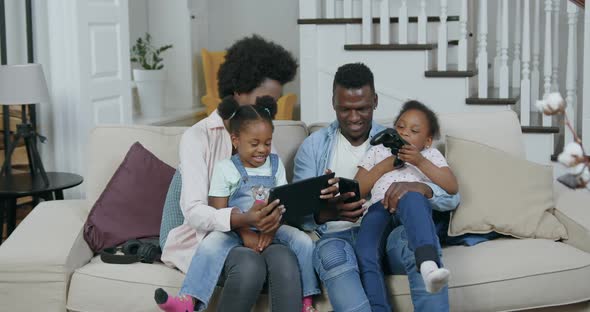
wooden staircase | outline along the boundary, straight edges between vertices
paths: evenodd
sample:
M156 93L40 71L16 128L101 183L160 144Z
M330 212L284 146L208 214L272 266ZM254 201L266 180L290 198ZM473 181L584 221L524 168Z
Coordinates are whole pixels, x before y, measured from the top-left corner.
M460 15L447 14L446 1L400 1L399 16L387 16L374 11L377 6L395 15L397 7L391 10L387 1L343 0L343 8L330 10L335 1L319 0L320 5L315 7L303 3L307 0L300 0L300 25L302 103L320 103L330 99L321 86L328 84L329 77L337 68L336 59L341 60L340 65L350 62L364 62L374 70L376 87L382 108L384 101L384 92L386 104L395 101L398 106L406 99L414 98L425 102L439 112L515 110L520 118L522 108L529 114L522 123L522 131L525 137L535 136L534 142L546 141L545 161L563 147L564 130L559 122L550 123L534 110L532 96L521 97L521 81L526 73L519 56L517 63L513 58L513 53L522 56L526 50L529 54L528 61L523 58L522 63L527 62L529 80L536 65L539 73L539 97L547 90L547 73L541 66L550 67L542 53L547 52L547 45L541 47L541 52L532 50L533 37L512 42L513 34L546 28L533 25L533 16L526 16L530 24L529 30L520 24L518 29L511 29L510 45L518 45L518 52L507 51L508 43L499 40L508 31L503 22L507 15L517 14L519 22L524 17L523 0L509 1L456 1L462 5ZM495 42L486 38L489 30L481 28L480 17L484 14L495 17L495 9L488 12L477 6L480 2L498 4L497 19L491 18L488 28L495 28L499 33ZM430 96L424 95L424 89L426 93L441 92L464 94L462 108L453 100L451 109L443 106ZM302 104L302 119L307 122L328 121L331 116L329 111L313 108L311 112L303 112L307 108ZM424 84L419 91L404 93L410 83L405 81L398 85L396 90L383 90L383 85L400 83L399 75L407 75L409 80ZM483 77L476 65L484 40L483 47L491 52L492 56L485 56L488 66ZM425 9L430 3L441 4L440 16L432 15L424 16ZM400 59L418 61L415 66L408 64L385 73L383 67L392 68L388 60L399 66ZM503 83L498 83L499 66L506 66L508 54L510 58L508 78L502 78ZM409 11L406 5L420 6L419 15L398 18ZM542 17L546 14L545 1L530 1L541 7L539 13ZM362 2L362 9L355 6L357 16L353 16L348 5ZM554 67L549 75L553 87L558 70ZM420 61L421 57L412 57L410 53L422 53L428 61ZM372 3L372 17L366 15L367 3ZM423 80L409 71L423 70ZM480 93L481 81L488 86L484 93ZM451 86L441 91L444 87L429 89L436 84ZM517 2L522 12L512 12ZM401 39L404 30L407 36L407 41ZM573 1L583 7L585 1ZM507 3L506 7L512 6L509 12L501 3ZM382 21L386 21L390 24L385 29ZM571 18L571 9L568 5L568 18ZM421 68L420 62L427 65L425 70ZM341 29L344 35L338 34L336 29ZM561 94L566 97L564 85ZM390 115L390 111L377 113ZM321 14L330 18L318 18ZM522 101L530 101L525 107ZM442 55L443 64L438 64ZM563 62L559 68L566 68ZM533 3L528 10L533 11ZM559 13L559 8L551 8ZM444 36L439 32L444 29ZM565 85L565 80L558 83Z

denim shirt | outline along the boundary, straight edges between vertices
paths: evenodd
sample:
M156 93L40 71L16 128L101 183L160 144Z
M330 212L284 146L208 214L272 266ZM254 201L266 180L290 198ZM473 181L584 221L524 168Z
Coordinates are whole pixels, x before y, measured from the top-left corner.
M334 121L330 125L315 132L306 138L298 150L294 162L294 182L313 177L319 176L324 174L325 170L329 168L334 148L336 134L339 127L338 121ZM434 196L429 200L433 209L441 212L454 210L458 205L460 201L460 194L451 195L446 192L436 184L424 182L431 188ZM328 229L327 224L318 225L313 216L308 216L302 227L306 230L310 231L317 230L325 233ZM369 135L369 139L386 128L373 121Z

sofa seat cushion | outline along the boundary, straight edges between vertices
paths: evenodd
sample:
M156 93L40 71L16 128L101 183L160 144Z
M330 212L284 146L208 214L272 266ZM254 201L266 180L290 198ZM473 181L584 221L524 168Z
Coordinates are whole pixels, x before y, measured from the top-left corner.
M559 305L582 301L590 299L590 254L563 243L540 239L499 239L479 244L471 247L459 246L446 247L443 251L443 261L452 272L450 284L450 302L453 311L499 311ZM401 290L401 286L394 282L394 288Z
M590 254L584 252L562 243L538 239L501 239L482 243L472 247L456 246L443 248L443 261L452 272L450 284L450 302L452 311L494 311L519 309L566 304L590 299L590 288L587 283L590 278ZM154 265L139 263L128 265L103 264L96 256L89 264L75 271L70 284L67 308L74 311L158 311L153 299L154 289L161 287L175 294L179 291L184 275L178 271L159 264ZM393 290L392 301L397 311L413 311L407 276L396 275L387 278L390 289ZM321 298L315 300L316 307L321 311L330 311L331 307L324 288ZM255 310L266 311L268 306L268 296L261 295ZM217 290L209 308L213 311L219 290Z

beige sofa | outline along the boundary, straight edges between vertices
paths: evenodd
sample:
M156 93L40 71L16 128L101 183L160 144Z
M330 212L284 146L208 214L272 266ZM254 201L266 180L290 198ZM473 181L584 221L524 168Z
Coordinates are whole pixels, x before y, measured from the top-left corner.
M98 128L91 135L88 153L88 171L84 183L87 200L72 200L45 202L37 206L0 248L0 311L127 311L157 311L153 298L154 289L162 287L172 292L178 292L184 274L160 264L141 264L121 265L105 264L93 256L82 235L82 228L89 210L133 142L138 141L170 165L176 166L178 161L177 147L184 128L111 126ZM590 193L586 191L568 191L556 185L557 209L555 213L568 229L569 241L559 242L536 239L504 239L487 242L473 247L459 246L444 248L444 261L453 273L450 283L450 301L452 311L493 311L537 309L541 311L590 311ZM443 133L482 142L518 156L524 157L523 141L516 115L511 112L478 114L440 114ZM318 126L308 128L300 121L277 121L276 126L275 145L290 172L294 154L310 129L315 130ZM388 278L396 311L412 311L412 305L406 276L393 276ZM317 307L323 311L330 311L331 307L325 294L317 300ZM268 310L268 296L261 294L256 310Z

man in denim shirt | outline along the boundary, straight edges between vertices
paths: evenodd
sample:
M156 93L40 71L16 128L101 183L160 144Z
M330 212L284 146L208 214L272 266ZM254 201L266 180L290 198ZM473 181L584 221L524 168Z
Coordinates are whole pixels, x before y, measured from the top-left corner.
M339 68L334 78L332 104L338 120L309 136L300 147L295 158L294 181L322 175L329 169L335 172L338 177L353 178L357 170L357 164L369 147L370 138L385 128L373 121L373 113L378 103L378 97L375 92L373 74L368 67L361 63L345 64ZM317 215L308 217L303 227L307 230L314 230L320 238L315 247L313 263L317 273L327 289L330 300L335 311L372 311L362 286L354 248L356 237L364 210L362 206L365 200L344 204L345 200L354 194L342 194L335 198ZM408 274L413 304L416 311L449 311L448 287L435 294L429 294L426 290L423 281L416 268L413 252L409 248L404 228L402 224L393 230L387 239L386 250L389 273L398 274ZM385 206L397 207L397 202L408 192L419 192L428 198L434 210L441 211L448 211L456 208L460 200L459 195L450 195L435 184L415 182L399 182L391 185L384 200ZM337 188L333 186L323 191L327 195L337 192Z

